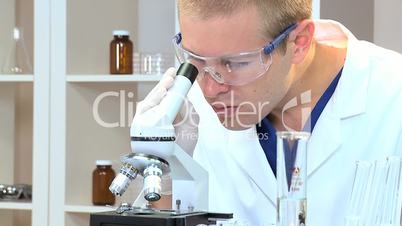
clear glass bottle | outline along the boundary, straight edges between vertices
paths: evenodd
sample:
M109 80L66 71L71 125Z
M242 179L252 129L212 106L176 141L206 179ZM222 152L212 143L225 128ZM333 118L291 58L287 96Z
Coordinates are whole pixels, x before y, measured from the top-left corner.
M13 30L12 40L12 44L11 44L4 61L1 69L2 74L32 74L33 72L32 65L24 41L22 31L20 28L16 27Z
M93 182L92 197L92 201L94 205L114 205L115 201L115 196L109 191L109 187L113 180L115 176L115 172L112 168L112 162L108 160L97 160L96 163L96 168L93 172L92 177Z
M114 30L113 33L114 37L110 44L110 74L133 74L133 45L129 37L129 32L124 30Z

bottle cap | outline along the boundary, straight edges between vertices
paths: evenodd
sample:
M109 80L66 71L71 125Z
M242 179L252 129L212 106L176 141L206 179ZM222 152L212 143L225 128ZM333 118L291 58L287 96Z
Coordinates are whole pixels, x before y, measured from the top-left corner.
M114 36L128 36L130 35L129 31L125 30L114 30L113 33Z
M96 165L105 166L107 166L112 165L112 161L110 160L96 160Z

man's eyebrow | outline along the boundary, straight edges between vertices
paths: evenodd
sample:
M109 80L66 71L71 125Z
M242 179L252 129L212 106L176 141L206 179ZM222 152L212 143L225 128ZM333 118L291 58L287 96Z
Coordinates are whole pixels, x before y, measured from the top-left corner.
M203 56L201 55L200 54L193 51L187 48L182 44L182 48L188 52L189 52L197 56Z

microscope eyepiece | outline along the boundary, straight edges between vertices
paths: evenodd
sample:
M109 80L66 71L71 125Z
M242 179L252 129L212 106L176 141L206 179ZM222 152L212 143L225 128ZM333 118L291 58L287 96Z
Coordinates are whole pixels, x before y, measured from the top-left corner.
M198 71L198 70L193 64L189 63L185 63L181 64L177 72L177 75L181 75L187 78L191 81L191 84L193 84L199 72Z

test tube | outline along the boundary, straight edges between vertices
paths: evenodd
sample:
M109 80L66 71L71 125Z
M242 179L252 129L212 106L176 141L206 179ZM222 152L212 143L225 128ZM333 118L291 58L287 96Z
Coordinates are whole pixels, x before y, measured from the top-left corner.
M367 190L367 182L370 177L370 173L372 169L372 163L368 161L356 161L356 169L354 179L350 201L350 205L349 208L348 213L345 217L345 226L355 226L362 225L364 220L362 217L362 210L361 206L365 199L365 195Z

